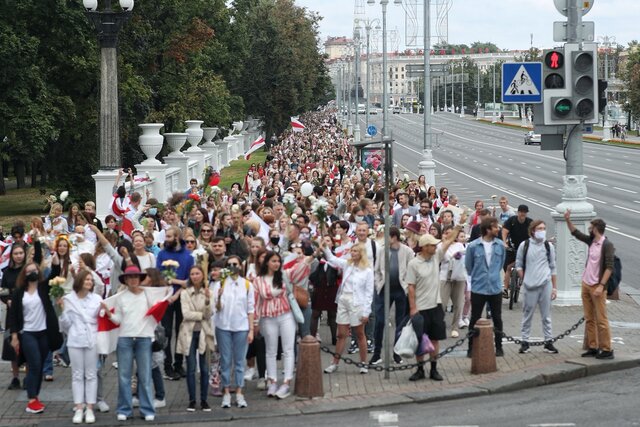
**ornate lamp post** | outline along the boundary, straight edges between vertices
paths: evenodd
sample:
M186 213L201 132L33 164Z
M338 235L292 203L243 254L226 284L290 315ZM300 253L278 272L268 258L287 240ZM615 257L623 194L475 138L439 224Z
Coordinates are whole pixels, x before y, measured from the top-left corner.
M83 0L83 4L86 10L86 15L95 28L101 50L100 106L100 118L99 122L100 138L100 170L114 170L121 167L121 153L119 139L118 86L117 59L117 51L118 33L124 23L130 19L134 4L134 0L119 0L120 10L112 9L112 0L107 0L102 11L98 11L98 0Z
M366 71L366 127L368 128L369 124L370 104L370 76L371 72L370 59L370 33L372 28L376 30L380 29L380 24L378 19L374 18L373 20L366 19L364 27L366 32L366 56L367 60ZM373 27L374 23L377 26Z

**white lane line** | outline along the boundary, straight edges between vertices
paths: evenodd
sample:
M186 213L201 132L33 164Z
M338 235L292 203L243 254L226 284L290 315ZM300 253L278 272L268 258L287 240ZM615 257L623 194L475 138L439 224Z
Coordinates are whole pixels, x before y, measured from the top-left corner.
M546 184L541 182L537 182L537 184L538 184L545 187L549 188L553 188L553 186L551 185Z
M587 197L587 201L588 200L603 204L607 204L607 203L598 199L593 198L589 197Z
M500 168L496 167L494 169L498 171L500 171Z
M636 203L640 204L640 201L636 200L633 202Z
M519 162L523 165L526 165L528 163L524 162Z
M536 169L541 169L541 167L540 166L536 166L535 165Z
M636 213L640 214L640 211L629 208L628 208L621 206L617 205L613 205L614 207L628 211L635 213Z
M543 202L539 202L540 204L548 208L550 208L550 205L547 204Z
M509 175L514 175L514 173L512 172L508 172Z
M528 427L573 427L577 425L574 423L542 423L540 424L529 424Z
M558 171L552 170L551 172L555 174L558 174Z
M608 187L608 184L601 183L596 181L588 180L588 182L593 184L602 186L607 187Z
M533 182L535 181L526 177L520 176L521 179L531 182Z
M626 189L614 186L613 188L618 190L621 191L630 193L635 194L639 194L635 191Z
M608 228L615 230L619 230L619 228L608 225Z

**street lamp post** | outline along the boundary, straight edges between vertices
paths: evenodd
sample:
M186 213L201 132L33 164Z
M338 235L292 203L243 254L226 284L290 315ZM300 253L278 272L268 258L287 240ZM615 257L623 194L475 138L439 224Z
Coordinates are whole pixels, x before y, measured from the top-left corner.
M476 112L476 120L480 119L479 111L480 107L480 68L478 63L476 64L477 68L477 91Z
M120 0L119 4L122 10L118 11L112 9L112 0L107 0L103 11L98 11L98 0L83 0L83 5L86 10L86 14L90 22L94 25L101 50L100 104L99 121L100 148L99 169L103 171L113 171L121 167L121 153L119 137L118 85L117 52L118 33L124 23L130 19L134 3L134 0Z
M423 89L423 150L422 159L418 165L419 173L425 176L425 181L431 185L436 185L435 178L435 172L436 166L433 157L432 143L431 92L430 53L430 0L424 0L424 21L423 25L424 53L423 63L424 71L423 80L424 78Z
M366 120L366 129L369 125L370 105L370 75L371 71L370 60L370 33L373 28L377 30L380 29L379 20L376 18L372 20L367 19L364 26L366 33L366 56L367 60L366 77ZM372 27L374 23L377 23L375 27Z
M358 21L356 19L356 25L354 29L354 40L355 62L355 112L354 135L354 142L360 142L360 133L361 135L359 120L359 93L360 71L359 63L360 61L360 26Z
M454 63L452 60L451 67L451 85L452 83L451 92L451 100L452 106L451 104L452 113L455 114L455 105L454 90L455 86L454 81Z
M496 100L496 78L495 69L496 65L494 61L493 68L493 118L492 123L496 123L497 121Z
M460 117L463 118L465 117L464 110L464 61L462 61L461 64L461 106Z
M599 37L600 43L605 49L604 76L604 80L608 82L609 76L609 63L608 58L609 50L612 44L615 43L615 37L611 37L606 35ZM603 141L609 141L611 138L611 126L609 120L608 108L605 108L604 114L603 133ZM605 88L605 99L608 99L608 92Z

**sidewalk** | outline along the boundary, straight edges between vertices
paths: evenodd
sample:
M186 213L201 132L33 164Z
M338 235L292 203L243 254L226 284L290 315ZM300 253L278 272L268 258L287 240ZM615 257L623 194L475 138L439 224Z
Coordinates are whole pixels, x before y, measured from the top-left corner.
M466 357L466 343L439 361L438 368L445 380L439 383L428 380L412 383L408 381L411 371L391 372L389 381L384 379L383 373L371 370L368 375L360 375L356 368L342 363L339 370L331 375L323 374L325 398L303 399L291 397L282 401L270 399L256 389L256 381L248 382L246 396L250 407L243 409L220 409L220 398L210 397L209 403L214 408L212 413L187 413L188 396L186 390L186 381L165 381L167 407L157 411L156 422L161 423L228 421L234 419L267 417L279 415L296 415L354 409L410 402L440 401L509 391L570 380L589 375L640 366L640 324L637 320L639 305L625 293L619 301L611 301L608 307L616 358L612 362L581 358L583 325L566 338L556 343L560 353L556 355L543 353L540 347L533 347L530 354L519 354L517 345L508 342L504 343L505 357L497 359L498 371L492 374L470 375L471 360ZM10 366L6 361L0 365L0 426L19 425L46 425L50 427L71 425L72 409L70 375L70 368L55 368L55 382L44 384L41 399L48 407L42 415L25 414L26 392L5 390L10 380ZM124 425L116 421L115 406L117 395L117 371L110 365L116 358L110 355L105 387L111 412L97 415L97 425ZM582 307L553 307L553 320L554 336L564 332L582 317ZM505 299L503 317L507 335L518 336L521 317L521 304L510 312ZM535 315L532 341L541 335L539 315ZM323 324L321 331L323 342L330 342L329 329ZM441 350L453 344L455 340L449 339L441 343ZM330 363L330 355L322 353L323 367ZM135 424L146 424L142 420L135 420Z

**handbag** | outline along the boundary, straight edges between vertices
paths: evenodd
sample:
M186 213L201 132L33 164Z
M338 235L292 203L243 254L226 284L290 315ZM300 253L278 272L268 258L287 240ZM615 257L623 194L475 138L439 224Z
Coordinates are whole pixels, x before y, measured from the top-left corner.
M409 358L414 356L418 347L418 341L411 321L409 321L402 329L399 337L394 346L394 352L402 357Z
M293 286L294 296L298 305L301 309L303 309L307 308L309 300L309 292L305 289L300 286L294 285Z
M283 274L283 279L285 283L286 292L286 296L288 300L290 307L296 323L303 324L304 322L304 317L302 313L301 309L294 295L293 285L290 282L287 274Z

